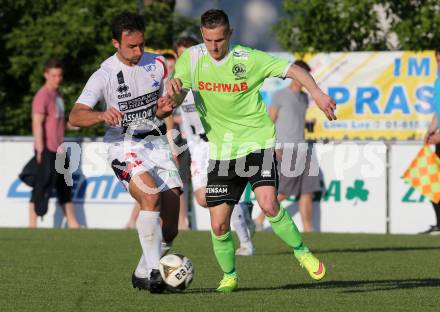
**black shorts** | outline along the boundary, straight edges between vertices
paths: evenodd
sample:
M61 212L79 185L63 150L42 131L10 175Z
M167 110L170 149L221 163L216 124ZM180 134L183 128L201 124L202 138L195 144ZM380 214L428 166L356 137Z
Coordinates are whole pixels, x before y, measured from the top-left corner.
M230 160L209 160L208 179L206 190L206 199L208 207L213 207L223 203L234 204L238 203L247 183L251 184L252 190L259 186L269 186L278 187L278 183L277 162L275 158L275 154L273 149L257 150L241 158Z
M72 187L67 185L65 179L64 175L57 172L57 176L56 181L55 188L59 204L63 205L67 203L72 202Z

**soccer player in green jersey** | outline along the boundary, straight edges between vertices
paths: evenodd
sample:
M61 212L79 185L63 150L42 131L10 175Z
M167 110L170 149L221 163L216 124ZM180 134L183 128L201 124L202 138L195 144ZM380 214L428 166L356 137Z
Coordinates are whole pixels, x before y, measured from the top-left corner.
M275 128L267 113L259 92L265 78L273 77L297 79L309 92L329 120L334 120L335 101L321 90L307 71L285 60L273 57L263 52L239 45L230 45L231 30L227 14L220 10L210 10L201 15L201 31L204 43L187 49L176 63L174 78L168 81L166 86L169 97L179 94L182 88L192 89L195 95L196 105L210 144L210 166L206 191L206 199L210 213L214 254L224 274L217 291L230 292L236 289L238 284L235 263L234 244L230 229L230 218L233 207L239 200L247 182L250 182L258 202L271 224L274 232L278 236L292 249L296 258L314 280L321 280L325 274L325 268L322 262L315 257L303 243L300 233L288 213L279 207L277 200L277 185L278 179L274 154L275 138Z

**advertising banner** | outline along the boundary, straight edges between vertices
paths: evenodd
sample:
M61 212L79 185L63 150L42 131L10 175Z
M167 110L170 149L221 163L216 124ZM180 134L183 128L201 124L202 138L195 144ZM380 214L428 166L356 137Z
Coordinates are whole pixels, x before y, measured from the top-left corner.
M433 113L433 86L437 73L437 69L433 51L416 52L400 51L398 52L351 52L308 54L302 57L311 67L313 76L321 88L336 100L337 106L336 114L339 120L329 122L324 115L313 102L307 113L307 119L316 121L313 132L307 132L307 137L311 139L348 139L352 140L365 139L405 140L414 139L422 139ZM266 80L262 90L263 99L268 106L272 103L272 96L275 91L288 85L289 81L273 78ZM274 53L274 55L288 59L292 61L295 57L288 53Z
M332 143L315 145L315 154L322 172L324 191L320 194L316 194L314 200L314 230L325 232L344 232L385 233L387 229L387 199L389 206L389 228L391 233L416 233L427 229L436 220L430 201L403 181L401 177L423 145L405 142L387 146L382 143ZM73 198L78 219L83 227L96 228L123 229L127 224L134 201L114 175L106 160L105 145L101 142L88 142L80 144L72 143L72 153L76 147L81 149L81 156L73 175ZM28 227L28 203L31 189L18 179L18 174L33 154L33 143L21 141L15 142L0 142L0 149L4 158L0 165L2 175L0 181L0 227ZM64 213L57 205L54 197L49 202L49 211L39 223L38 227L65 227ZM210 230L209 211L196 205L193 198L192 220L193 229L202 230ZM291 198L281 204L289 210L300 230L302 228L297 199ZM255 204L253 215L254 219L260 212L254 194L250 192L249 196ZM387 157L388 148L390 168L386 171ZM294 170L302 165L297 162ZM265 227L270 228L266 220Z
M315 194L314 203L314 227L316 231L328 232L375 233L386 233L386 195L387 191L386 182L386 145L382 143L357 144L343 143L331 143L327 144L315 144L315 152L322 174L324 189L321 194ZM290 212L299 229L302 230L302 224L298 209L298 199L290 198L281 204ZM199 229L210 230L209 214L206 209L198 206L195 210L195 220ZM250 198L254 204L253 213L255 219L261 211L253 193L251 193ZM301 167L301 162L297 161L295 165L295 171ZM264 225L267 230L270 226L267 219Z
M81 144L70 142L71 153L79 153L80 157L78 164L72 161L71 165L74 169L73 176L73 200L78 220L83 227L94 228L124 228L127 224L134 201L116 177L107 163L104 142L89 142ZM33 155L33 142L0 142L1 149L5 158L0 164L2 175L0 182L1 187L0 202L0 227L28 227L28 205L31 189L18 179L18 175L23 167ZM55 196L50 199L48 212L42 219L38 218L38 227L65 227L65 220L61 207L58 207Z
M429 199L424 196L404 181L402 177L408 167L421 149L422 145L420 142L419 144L403 145L392 145L390 148L390 163L391 163L389 180L390 186L390 233L400 233L405 234L422 232L428 229L430 225L434 225L436 220L433 207Z

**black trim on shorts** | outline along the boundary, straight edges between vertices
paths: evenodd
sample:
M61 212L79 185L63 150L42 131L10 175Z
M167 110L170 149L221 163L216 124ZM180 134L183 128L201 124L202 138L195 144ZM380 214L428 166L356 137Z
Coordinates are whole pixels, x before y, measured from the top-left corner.
M127 162L124 161L122 162L117 159L114 159L111 163L111 167L113 170L116 176L121 182L125 181L128 183L130 183L131 177L131 175L129 171Z

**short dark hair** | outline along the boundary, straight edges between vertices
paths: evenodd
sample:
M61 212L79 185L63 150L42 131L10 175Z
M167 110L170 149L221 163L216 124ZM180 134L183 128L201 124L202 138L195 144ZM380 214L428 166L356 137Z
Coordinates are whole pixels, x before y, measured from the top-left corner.
M227 15L224 11L215 9L211 9L202 14L201 19L201 26L210 29L216 28L220 26L225 26L229 29L230 28L229 19Z
M311 68L305 61L301 60L297 60L293 63L296 65L302 68L308 72L311 72Z
M58 58L49 58L44 67L44 72L47 72L49 69L54 68L61 68L62 70L62 65Z
M440 55L440 48L436 48L435 51L435 55L437 55L435 56Z
M178 39L175 45L177 50L180 47L188 48L193 46L199 44L199 41L196 39L190 36L185 36L187 37L182 37Z
M163 53L162 55L166 60L173 59L171 60L176 60L176 56L171 53Z
M121 41L122 33L125 31L130 32L134 32L138 31L139 32L144 33L145 29L145 25L143 17L135 13L128 12L124 12L119 14L114 17L111 24L112 32L112 38L120 42Z

